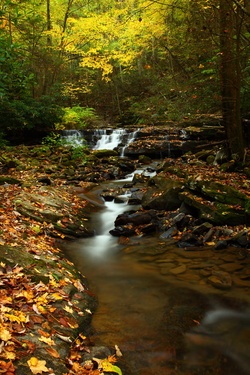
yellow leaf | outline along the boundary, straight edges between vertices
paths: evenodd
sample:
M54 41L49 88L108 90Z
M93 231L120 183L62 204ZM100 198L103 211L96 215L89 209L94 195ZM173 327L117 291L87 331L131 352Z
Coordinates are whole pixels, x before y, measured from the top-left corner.
M49 371L47 367L46 366L46 361L44 360L39 360L35 357L31 357L27 362L32 373L35 374L41 374L43 372L47 372Z
M53 292L52 297L54 300L59 300L63 299L62 295L61 295L58 293L54 293Z
M67 305L67 307L66 305L63 309L67 312L71 314L73 314L73 312L74 312L72 308Z
M121 370L118 366L115 366L107 359L100 360L96 358L94 359L97 360L98 364L98 369L102 369L104 373L105 372L114 372L118 374L118 375L122 375L122 371Z
M54 339L53 341L52 339L48 337L49 338L45 337L40 337L39 340L40 341L45 343L51 346L54 345L55 345Z
M24 314L24 313L20 311L15 311L14 309L13 314L5 313L5 316L9 321L14 322L20 323L24 322L22 323L27 323L29 321L29 317Z
M11 339L11 335L9 331L8 330L4 328L5 329L0 329L0 338L1 340L6 342L10 340Z

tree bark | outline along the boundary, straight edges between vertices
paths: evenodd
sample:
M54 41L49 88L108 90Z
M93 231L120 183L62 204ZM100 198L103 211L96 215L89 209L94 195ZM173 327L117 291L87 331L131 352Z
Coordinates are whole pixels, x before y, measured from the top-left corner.
M240 36L237 32L235 18L235 10L233 0L220 0L220 31L221 65L221 84L222 106L222 111L223 121L227 138L229 151L232 157L236 155L242 160L244 156L244 149L245 147L241 120L240 101L240 89L241 85L240 68L240 57L237 50L239 50Z

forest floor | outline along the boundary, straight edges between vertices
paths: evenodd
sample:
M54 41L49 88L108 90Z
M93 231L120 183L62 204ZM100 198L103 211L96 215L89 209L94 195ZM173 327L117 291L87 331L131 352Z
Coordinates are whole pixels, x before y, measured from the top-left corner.
M63 186L66 180L58 180L53 183L53 193L45 189L41 195L41 188L44 184L38 180L44 176L44 167L52 165L45 152L39 156L39 162L27 149L11 148L2 153L1 161L4 161L1 175L0 196L0 219L1 223L0 234L0 373L6 375L50 374L59 375L97 375L103 373L104 368L119 372L119 367L112 365L116 360L113 355L95 365L90 361L85 364L81 361L82 355L90 352L90 348L94 345L86 335L90 328L91 316L96 307L96 299L89 290L86 280L64 256L57 246L58 240L64 240L65 236L61 231L57 231L50 222L42 222L22 214L17 210L17 202L21 200L23 193L33 196L40 195L41 200L36 203L37 209L46 212L47 207L44 203L48 199L59 203L66 202L63 206L63 218L59 224L63 227L64 221L86 208L87 203L76 195L69 186ZM55 207L55 214L59 208Z

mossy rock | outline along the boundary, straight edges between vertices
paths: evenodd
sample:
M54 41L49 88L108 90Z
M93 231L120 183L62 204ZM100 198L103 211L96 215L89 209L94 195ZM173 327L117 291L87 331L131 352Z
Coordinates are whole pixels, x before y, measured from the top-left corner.
M187 181L186 185L190 190L194 191L197 195L201 195L205 196L209 198L209 200L215 201L226 204L233 205L239 205L244 208L245 203L248 198L245 194L232 187L228 185L216 182L205 180L198 181L193 179Z
M93 153L96 157L100 159L101 158L103 158L113 156L118 156L118 152L114 150L107 150L103 149L105 150L97 150L93 151Z
M180 198L189 208L191 213L195 216L216 225L240 225L246 223L246 215L244 209L237 209L237 210L233 207L229 205L218 203L213 203L193 194L189 192L180 192Z
M16 184L20 185L21 183L22 182L14 178L6 176L0 176L0 185L10 184L12 185Z
M176 181L172 179L168 179L163 175L159 175L149 180L149 187L147 191L142 198L142 207L145 209L168 210L174 210L180 207L181 202L179 198L179 194L183 188L183 183L179 181Z

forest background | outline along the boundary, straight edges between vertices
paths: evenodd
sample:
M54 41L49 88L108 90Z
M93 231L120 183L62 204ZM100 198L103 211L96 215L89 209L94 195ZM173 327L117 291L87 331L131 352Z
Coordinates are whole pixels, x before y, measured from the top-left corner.
M177 122L185 118L205 113L222 113L230 154L243 158L245 145L243 119L250 119L250 4L249 0L58 0L0 0L0 143L17 138L21 141L25 139L28 133L49 132L55 129L68 128L90 125L96 126L99 118L107 123L123 125L130 124L163 124L167 121Z

